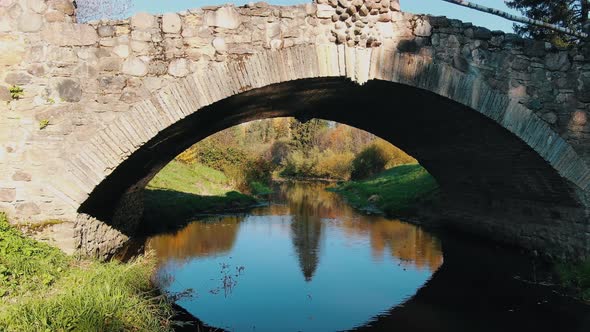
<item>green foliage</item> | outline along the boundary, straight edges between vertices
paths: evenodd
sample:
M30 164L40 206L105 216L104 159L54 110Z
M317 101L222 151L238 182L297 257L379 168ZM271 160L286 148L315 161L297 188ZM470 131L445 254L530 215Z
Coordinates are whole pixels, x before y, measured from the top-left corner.
M17 85L12 85L9 89L9 91L13 100L18 100L24 97L24 89L21 87Z
M50 121L46 119L39 121L39 129L42 130L47 127L50 123Z
M8 306L5 311L0 312L0 329L4 328L7 331L122 331L126 330L145 331L172 331L169 321L172 313L170 305L162 297L158 297L148 279L155 265L144 259L140 259L132 263L124 264L113 262L105 264L94 262L82 267L76 267L55 284L53 293L43 296L30 297Z
M318 145L318 141L319 133L327 128L328 122L324 120L314 119L306 122L294 121L291 124L291 142L294 147L298 149L307 149Z
M352 162L352 167L351 178L356 180L370 177L389 168L400 165L406 164L417 163L415 159L411 157L398 148L381 139L378 139L364 149L356 156Z
M224 144L214 138L205 140L195 145L177 157L178 160L188 165L195 163L199 163L203 165L222 172L227 177L229 186L243 192L250 192L251 189L249 184L255 181L269 183L274 166L270 161L250 153L236 144Z
M171 305L162 297L156 295L150 281L150 277L155 267L155 260L148 258L141 258L130 264L75 261L57 249L24 236L9 224L4 214L0 214L0 331L121 331L125 330L142 331L170 331Z
M417 162L397 148L371 134L355 128L322 120L314 119L303 123L291 118L277 118L266 120L254 121L224 130L196 144L178 156L176 160L188 165L199 163L222 172L228 179L229 186L246 193L256 193L253 183L267 184L272 180L272 173L287 177L314 178L337 180L349 180L353 168L352 161L357 153L370 144L382 155L384 164L364 175L366 176L400 164ZM360 173L362 165L358 164L356 171Z
M349 178L351 169L351 162L354 156L351 152L337 153L329 149L321 152L316 146L306 153L299 150L295 150L290 153L284 161L284 168L281 175L289 177L320 178L338 180L345 180Z
M262 183L257 181L253 181L250 185L253 194L256 195L268 195L272 193L273 193L272 189L266 185Z
M587 0L562 0L558 1L536 0L513 0L505 2L508 7L519 10L522 14L529 18L542 21L562 27L571 29L575 31L582 31L584 26L587 22L588 14L588 5ZM514 29L521 36L547 40L559 46L566 46L575 40L574 37L568 36L549 29L528 25L518 25L514 24Z
M197 163L188 165L177 161L172 161L161 170L152 180L148 185L146 189L151 189L172 190L187 193L206 196L214 196L223 195L232 190L226 175L219 171Z
M354 181L349 182L330 189L340 194L354 207L362 210L371 211L376 211L390 216L411 213L417 205L421 202L435 198L438 186L433 177L423 168L420 165L414 164L412 165L403 165L392 168L381 173L372 178L358 182Z
M556 266L556 270L562 284L566 287L574 289L578 292L581 298L586 301L590 301L590 259L578 264L566 263L561 263Z
M351 178L356 180L359 179L363 179L374 175L384 170L388 162L386 154L384 150L374 145L370 145L365 149L358 154L352 162L352 169Z

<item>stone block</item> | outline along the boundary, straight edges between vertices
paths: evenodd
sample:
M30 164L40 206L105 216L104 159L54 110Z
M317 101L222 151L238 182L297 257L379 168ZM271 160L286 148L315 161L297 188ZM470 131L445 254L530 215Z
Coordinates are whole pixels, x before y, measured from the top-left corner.
M50 81L50 85L51 89L57 93L58 97L67 102L76 102L80 101L82 95L82 91L79 80L70 78L52 78Z
M221 53L227 52L228 50L227 44L223 38L217 37L212 42L213 47L215 48L216 52Z
M241 23L241 16L232 5L228 7L222 7L214 11L209 11L205 13L204 20L204 24L208 26L224 28L229 29L235 29L239 27Z
M120 57L121 58L125 58L129 57L130 53L130 47L127 45L118 45L113 48L113 53Z
M152 37L151 33L147 32L148 31L134 30L131 34L131 38L132 40L141 41L151 41Z
M38 32L41 28L43 24L43 17L39 14L32 12L25 12L24 15L21 15L18 21L18 27L19 31L24 32Z
M65 14L69 16L73 15L75 9L71 0L53 0L49 1L49 7L52 9L56 10Z
M432 28L430 24L427 20L420 19L415 21L414 34L415 35L419 37L430 37L432 33Z
M567 52L559 52L557 53L550 53L546 55L545 61L545 65L549 70L554 71L567 71L570 69L571 65Z
M40 14L44 13L47 9L48 8L47 3L45 0L28 0L26 2L27 4L27 8L32 11L36 13Z
M131 25L132 29L145 30L157 27L156 26L156 20L154 16L148 13L142 12L135 14L131 19Z
M0 67L4 66L8 66L18 64L22 61L24 56L26 53L25 46L25 42L23 38L19 36L7 35L0 35Z
M67 17L64 13L57 11L49 11L44 14L44 18L47 23L64 22L66 21L66 17Z
M123 63L122 67L122 71L124 74L141 77L141 76L145 76L147 74L148 70L146 63L140 59L136 58L129 58Z
M32 178L31 174L21 171L17 171L13 174L12 179L13 181L22 182L30 182Z
M168 69L168 73L173 76L178 77L183 77L189 74L189 64L187 59L173 59L169 65Z
M322 4L318 4L317 7L317 12L316 14L318 18L326 18L324 19L330 18L336 13L335 9L330 6L331 5Z
M32 77L26 73L24 72L10 72L6 75L5 80L6 84L15 85L25 85L29 83L30 83Z
M1 8L0 9L0 32L8 32L12 30L13 29L13 25L12 21L8 16L5 10Z
M0 86L0 101L11 101L12 99L11 94L8 88L4 86Z
M41 210L38 205L32 202L27 202L25 203L20 203L16 205L16 210L19 215L24 218L32 216L41 214Z
M113 26L107 25L100 25L97 30L100 37L111 37L115 35L115 29Z
M45 74L46 73L45 66L41 64L32 64L27 68L27 72L32 75L38 77L43 77Z
M118 72L120 70L121 66L121 59L117 57L104 57L99 60L99 69L102 71Z
M84 46L96 44L98 40L98 35L96 31L92 26L85 24L61 23L49 23L51 24L46 24L41 33L41 37L47 42L60 46Z
M182 27L182 22L180 16L174 13L167 13L162 16L162 30L164 33L168 33L175 34L180 32Z
M0 202L11 202L15 201L16 197L16 189L14 188L0 188Z

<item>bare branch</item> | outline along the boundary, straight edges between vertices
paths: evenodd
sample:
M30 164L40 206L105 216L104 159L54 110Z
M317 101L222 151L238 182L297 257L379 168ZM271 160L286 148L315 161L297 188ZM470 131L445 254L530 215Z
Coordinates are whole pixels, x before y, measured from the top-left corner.
M472 3L462 0L442 0L444 1L466 7L471 8L483 12L502 17L511 21L532 25L544 28L563 33L569 35L584 39L588 38L588 34L583 32L579 32L566 28L561 27L541 21L518 16L510 14L506 12L496 9Z

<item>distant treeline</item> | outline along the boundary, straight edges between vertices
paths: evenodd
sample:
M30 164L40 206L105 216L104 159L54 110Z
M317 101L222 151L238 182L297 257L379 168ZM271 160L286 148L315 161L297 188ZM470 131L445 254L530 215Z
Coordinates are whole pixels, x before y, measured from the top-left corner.
M243 192L250 192L253 183L268 183L273 177L290 177L337 180L362 179L397 165L417 162L414 159L387 142L367 132L345 125L323 120L314 119L304 123L292 118L275 118L250 122L233 127L215 134L194 145L176 158L185 164L200 163L223 172L234 187Z

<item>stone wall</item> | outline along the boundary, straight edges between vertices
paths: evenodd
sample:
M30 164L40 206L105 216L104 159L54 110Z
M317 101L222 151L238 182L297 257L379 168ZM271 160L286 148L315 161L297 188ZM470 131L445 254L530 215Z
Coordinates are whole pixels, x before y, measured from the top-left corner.
M589 126L587 116L590 99L590 55L585 44L563 50L548 43L530 40L451 19L401 12L397 0L325 0L294 6L274 6L258 3L241 7L215 6L159 15L140 13L126 20L105 20L76 24L75 9L70 0L0 0L0 169L0 209L7 211L15 221L39 221L53 217L75 222L81 202L94 190L72 174L71 156L86 156L88 144L103 145L123 159L133 153L96 137L111 134L110 124L115 123L142 101L149 100L159 91L193 75L204 75L220 64L239 64L262 53L311 47L315 50L318 45L337 45L360 52L364 49L378 49L415 59L426 59L434 64L447 66L477 79L531 110L574 149L574 157L580 156L586 164L590 159ZM350 77L361 84L370 78L368 71L371 56L356 58L360 67L367 68L365 77ZM9 89L13 85L24 88L22 99L12 99ZM115 163L100 171L99 177L107 175L118 167ZM77 195L82 187L86 194ZM246 85L239 92L250 90Z

